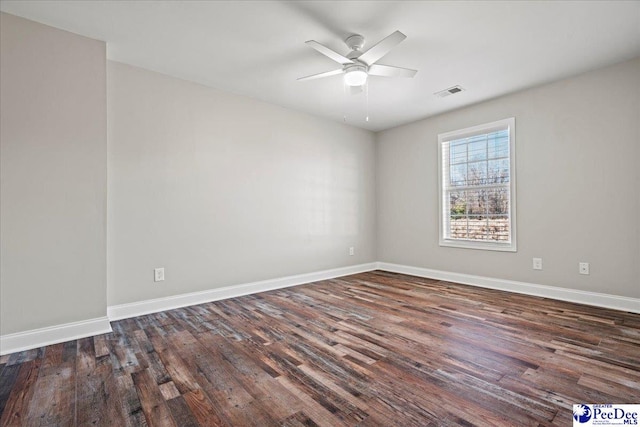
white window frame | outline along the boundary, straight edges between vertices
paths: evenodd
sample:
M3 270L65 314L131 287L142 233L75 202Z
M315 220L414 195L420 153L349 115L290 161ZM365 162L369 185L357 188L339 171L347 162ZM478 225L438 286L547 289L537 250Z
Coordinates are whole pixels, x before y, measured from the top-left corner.
M515 130L515 117L444 133L438 135L438 173L439 195L439 246L449 247L517 252L516 237L516 191ZM444 171L449 171L449 165L444 165L445 159L443 149L444 145L452 141L505 129L509 132L509 165L510 169L509 182L509 208L510 234L508 242L485 241L455 238L447 238L445 234L449 227L450 211L447 190L444 185L448 185L449 177L443 176Z

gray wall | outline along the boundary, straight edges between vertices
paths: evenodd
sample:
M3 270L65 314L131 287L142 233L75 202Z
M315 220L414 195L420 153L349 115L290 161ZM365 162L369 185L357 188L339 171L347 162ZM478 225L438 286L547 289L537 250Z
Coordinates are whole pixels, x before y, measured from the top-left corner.
M299 113L123 64L108 62L108 69L108 304L112 305L375 261L375 145L373 133ZM165 267L165 282L153 283L153 267ZM355 246L355 256L348 255L349 246Z
M0 215L1 270L0 277L0 335L42 327L106 316L106 99L105 44L7 14L2 13L0 25L0 90L1 94L0 143L1 170Z
M377 134L377 257L380 261L438 270L534 283L639 298L640 294L640 166L640 58L504 97L386 131ZM518 253L510 253L438 247L437 134L512 116L516 117L517 211ZM591 274L587 276L578 274L578 261L591 262ZM544 271L532 271L532 257L542 257Z

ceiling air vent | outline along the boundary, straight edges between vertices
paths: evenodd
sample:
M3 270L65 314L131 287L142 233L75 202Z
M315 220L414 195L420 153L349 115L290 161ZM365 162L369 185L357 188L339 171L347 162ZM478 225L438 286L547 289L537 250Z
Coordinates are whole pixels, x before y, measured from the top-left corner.
M461 86L457 85L447 89L437 92L433 95L439 96L437 97L443 98L464 91L464 90Z

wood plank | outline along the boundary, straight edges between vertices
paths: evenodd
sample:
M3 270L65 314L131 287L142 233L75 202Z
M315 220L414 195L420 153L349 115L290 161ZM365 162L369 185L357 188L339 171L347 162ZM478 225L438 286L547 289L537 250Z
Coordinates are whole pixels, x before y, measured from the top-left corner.
M111 370L111 365L108 357L95 358L94 340L89 337L78 341L78 357L76 367L77 388L76 393L76 410L75 425L84 426L106 426L116 424L120 420L121 425L125 424L119 414L109 414L109 396L107 390L106 381Z
M14 382L14 386L7 400L0 418L0 426L19 426L27 424L29 406L31 405L36 383L42 359L37 359L32 361L23 363L19 366L18 374ZM9 376L12 371L7 371L6 366L2 373L4 377L5 371Z
M176 424L180 427L197 427L200 425L197 420L192 413L183 396L179 395L174 398L167 401L168 408ZM207 425L213 425L212 423ZM209 421L207 419L207 424Z
M109 349L106 344L105 336L103 333L102 335L98 335L93 337L94 342L95 354L97 358L109 355Z
M211 401L202 389L198 389L184 394L183 397L193 416L201 426L223 426L228 425L218 415Z
M162 394L152 375L147 368L132 374L132 378L138 393L144 414L148 425L152 427L177 427L170 410L164 399Z
M110 397L110 410L112 413L121 414L126 426L130 426L147 425L146 418L142 407L141 398L134 383L131 375L125 373L121 370L112 374L108 379L109 389L119 398L113 400L113 404ZM116 358L112 356L110 359L113 363Z
M75 417L76 403L75 387L76 383L75 373L76 369L75 360L76 350L66 346L63 352L63 363L48 368L44 368L40 370L35 389L27 414L27 419L31 422L37 421L42 425L73 425ZM75 348L75 340L73 343Z
M6 405L17 378L21 365L12 365L8 366L2 365L2 368L0 368L0 414L2 414Z
M115 374L110 364L111 358L103 356L98 361L99 366L104 363L107 367L101 379L105 389L107 413L106 418L112 425L125 426L132 426L139 421L144 421L144 417L138 403L138 407L134 409L133 415L130 411L130 407L125 402L126 391L121 388L122 383L118 380L123 376ZM126 377L131 381L130 376ZM144 425L142 423L137 425Z
M180 393L173 382L174 381L170 381L166 383L164 383L159 385L159 388L165 400L170 400L180 396Z

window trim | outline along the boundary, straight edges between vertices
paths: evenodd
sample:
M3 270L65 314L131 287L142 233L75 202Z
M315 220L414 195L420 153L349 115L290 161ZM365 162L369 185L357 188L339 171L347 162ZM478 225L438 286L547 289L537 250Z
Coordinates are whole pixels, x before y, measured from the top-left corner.
M517 252L516 203L516 156L515 143L516 139L515 124L515 117L509 118L452 131L438 134L438 187L439 201L438 205L439 215L439 246L444 247L464 248L497 251ZM448 142L472 136L505 129L509 129L509 165L510 169L509 198L510 241L506 243L483 241L445 238L445 223L444 208L448 205L445 200L446 192L444 188L443 166L443 145Z

